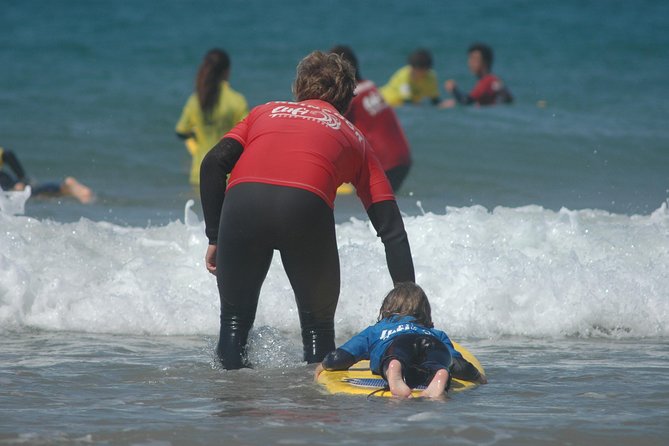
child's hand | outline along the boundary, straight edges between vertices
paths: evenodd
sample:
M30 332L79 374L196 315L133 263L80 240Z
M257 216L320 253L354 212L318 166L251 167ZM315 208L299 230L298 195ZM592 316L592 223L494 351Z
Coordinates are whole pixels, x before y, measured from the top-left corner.
M317 381L318 377L320 374L320 373L324 371L324 368L321 363L319 363L316 368L314 372L314 380Z

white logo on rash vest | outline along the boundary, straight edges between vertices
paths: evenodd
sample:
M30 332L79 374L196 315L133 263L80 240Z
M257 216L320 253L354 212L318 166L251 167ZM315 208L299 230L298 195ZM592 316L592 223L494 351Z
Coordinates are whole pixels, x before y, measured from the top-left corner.
M339 130L341 127L341 121L338 116L324 109L308 105L301 105L293 103L286 103L290 105L280 105L271 110L269 116L272 118L298 118L320 123L321 124L335 130Z
M405 324L400 324L394 329L387 330L383 330L380 336L380 340L384 340L397 333L404 331L409 331L418 332L427 335L431 335L430 331L417 326L411 323L407 323Z

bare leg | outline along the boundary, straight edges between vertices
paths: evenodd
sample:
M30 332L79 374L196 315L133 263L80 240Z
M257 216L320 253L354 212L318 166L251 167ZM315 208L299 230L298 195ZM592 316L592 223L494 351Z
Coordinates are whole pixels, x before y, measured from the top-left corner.
M443 396L445 391L449 375L447 370L443 369L439 369L428 386L422 393L422 396L430 398L438 398Z
M93 198L93 194L90 188L80 183L73 177L66 177L62 184L61 188L61 192L65 195L72 196L84 204L88 204L92 202Z
M389 362L386 372L386 376L392 395L399 398L407 398L411 397L411 390L404 381L402 375L402 368L401 364L398 360L394 359Z

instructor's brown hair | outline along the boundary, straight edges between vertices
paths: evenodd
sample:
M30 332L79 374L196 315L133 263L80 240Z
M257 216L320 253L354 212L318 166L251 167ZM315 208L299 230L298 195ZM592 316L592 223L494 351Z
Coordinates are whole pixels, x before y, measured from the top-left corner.
M387 294L381 306L378 320L394 317L413 316L417 322L426 327L431 328L434 326L431 318L431 309L428 298L422 288L413 282L400 282L395 285L394 289Z
M293 92L297 101L312 99L317 99L325 101L331 104L342 114L348 110L356 84L355 77L355 71L351 64L338 54L314 51L301 60L297 67L295 81L293 87Z

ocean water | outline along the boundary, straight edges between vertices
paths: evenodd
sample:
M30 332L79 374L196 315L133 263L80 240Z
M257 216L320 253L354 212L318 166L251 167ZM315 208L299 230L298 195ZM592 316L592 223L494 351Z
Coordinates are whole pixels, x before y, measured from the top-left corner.
M4 0L0 20L0 145L15 151L32 177L46 182L72 174L95 191L98 201L86 207L68 199L29 199L23 215L0 214L0 444L406 444L621 444L663 444L669 432L669 208L669 139L666 73L669 68L669 4L661 1L461 2L407 2L78 1ZM197 193L187 184L189 157L173 130L203 54L212 46L226 47L232 58L232 84L253 106L274 99L289 99L295 64L310 51L346 42L357 51L363 75L382 85L413 49L422 45L432 50L439 79L455 78L465 90L474 84L466 66L466 47L475 40L487 41L496 51L495 69L517 98L512 107L436 109L425 105L397 110L413 150L414 166L398 196L410 240L419 281L432 301L435 324L471 350L485 366L491 383L439 402L328 396L311 380L312 367L302 364L298 322L292 292L277 255L263 288L250 353L254 370L220 371L213 356L218 327L218 299L214 278L205 272L202 258L206 247ZM384 293L391 287L381 246L355 197L342 196L336 202L337 233L342 269L342 288L336 322L338 343L373 322Z

